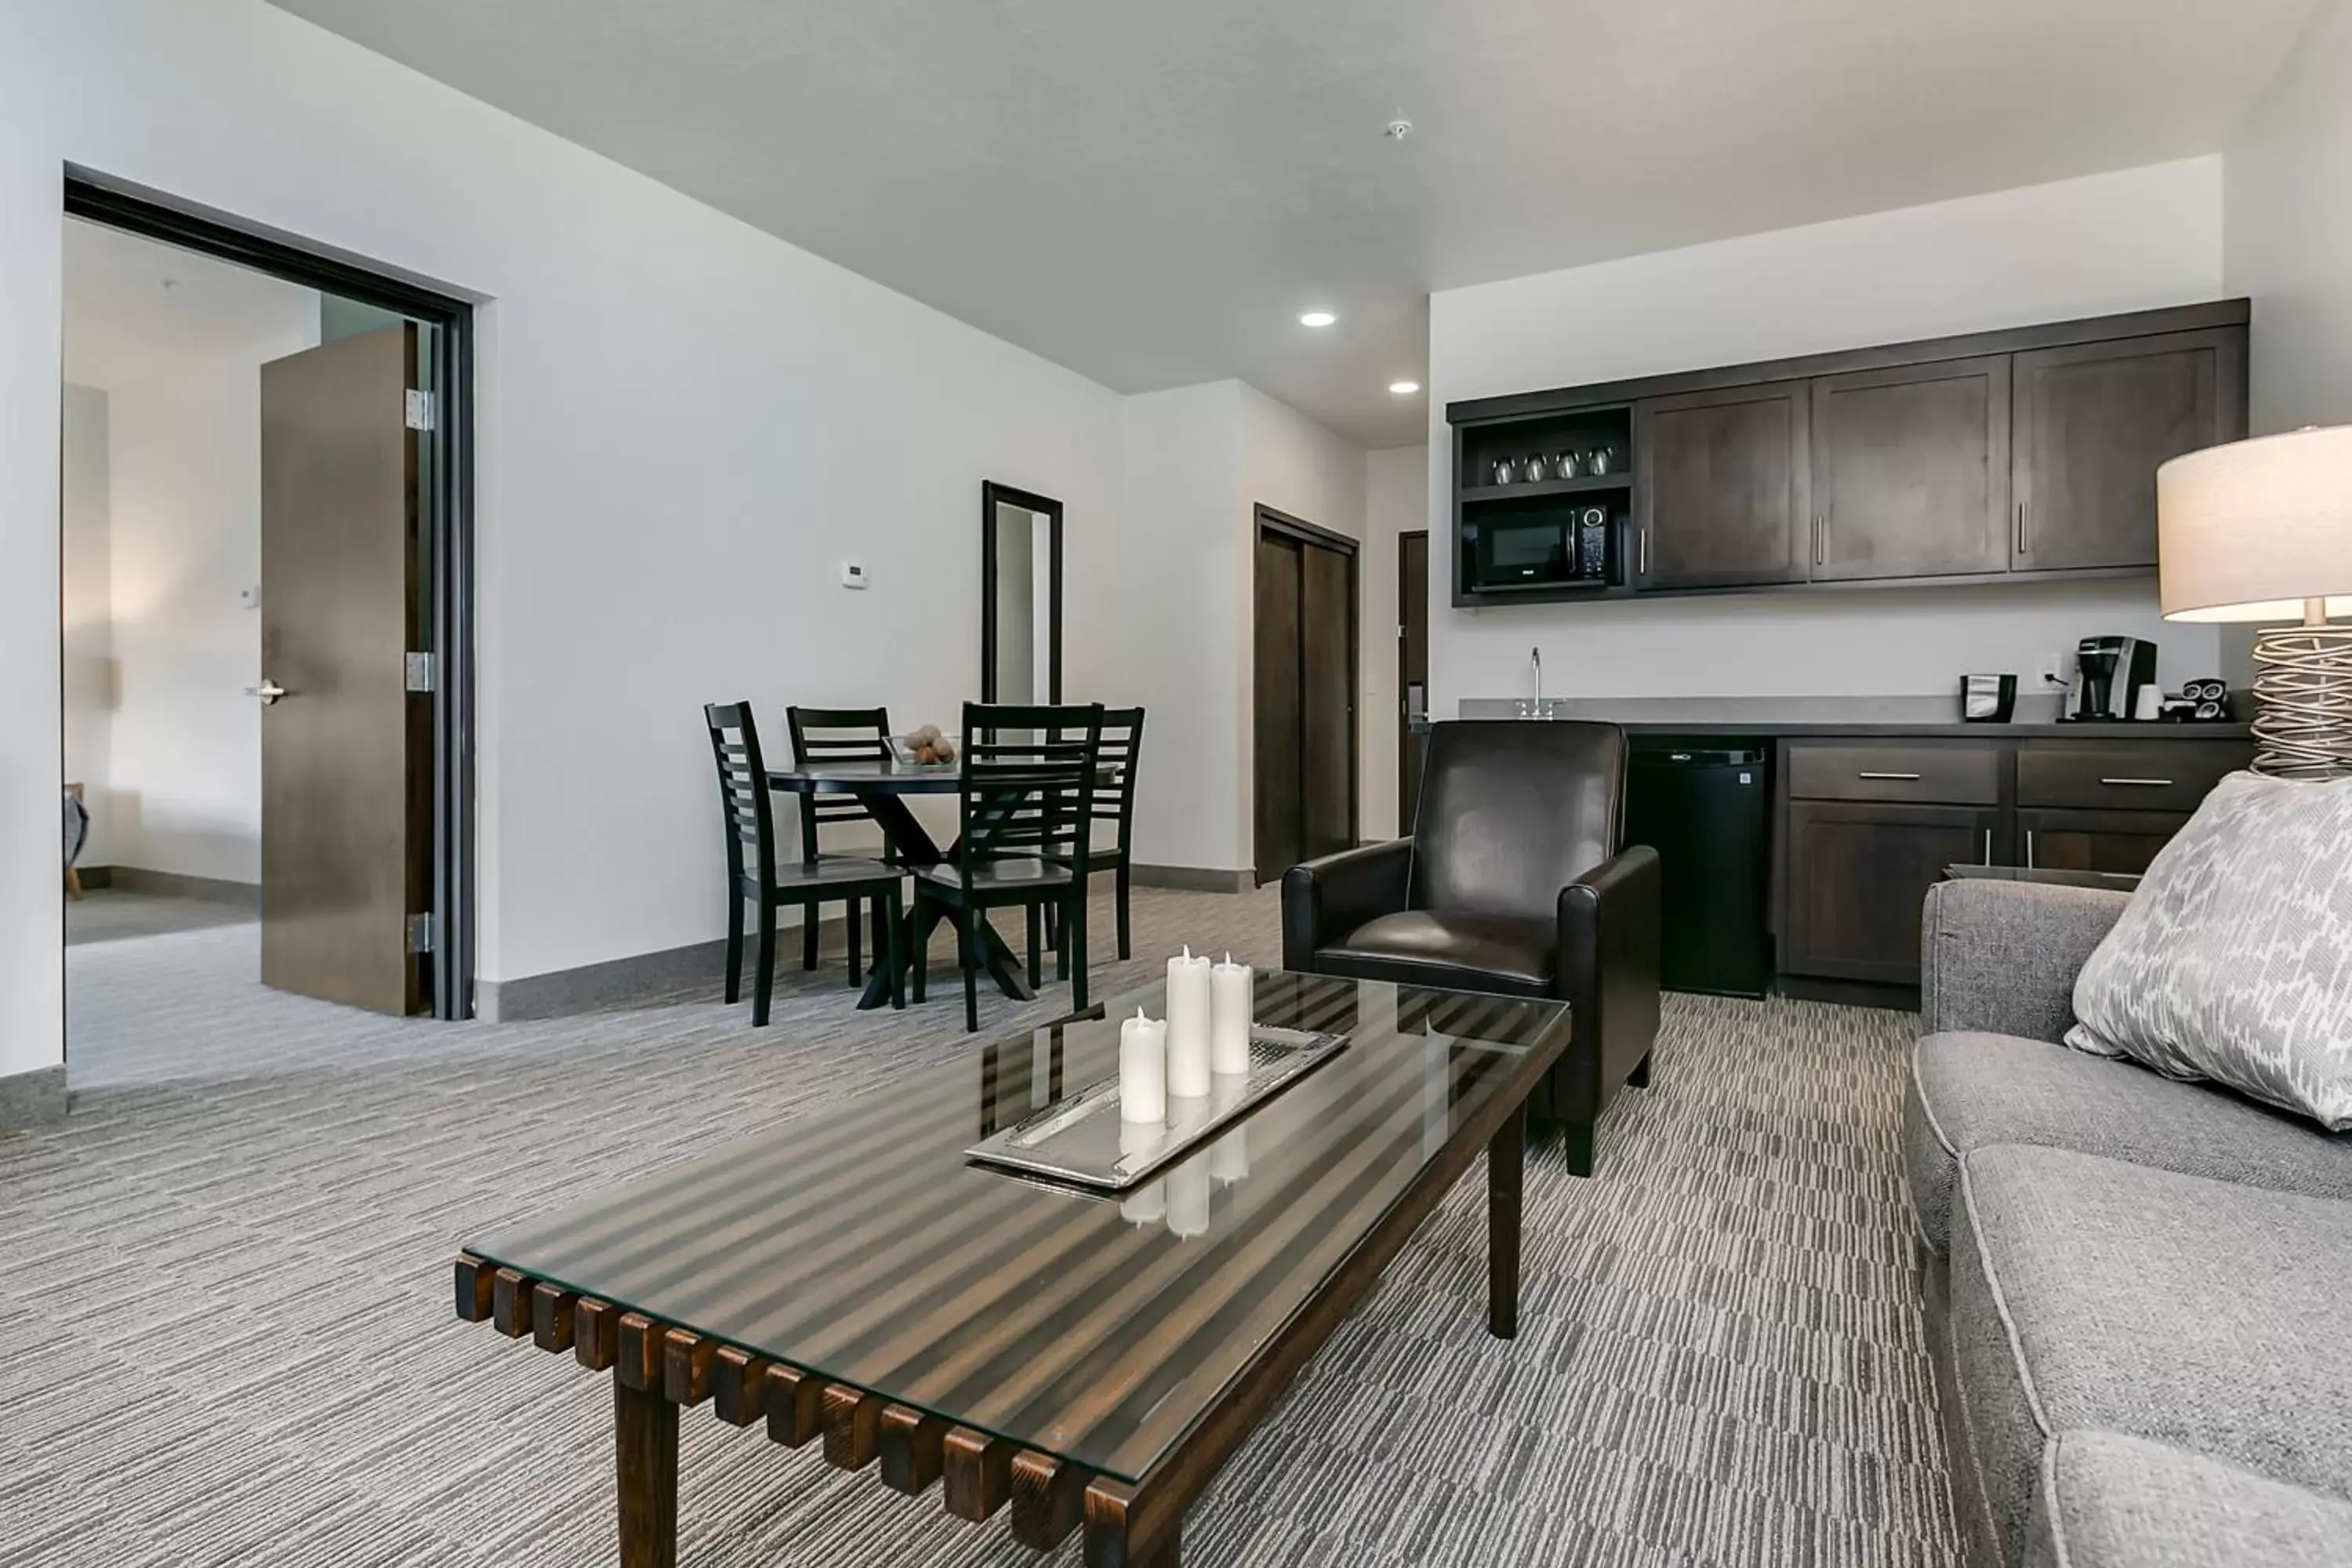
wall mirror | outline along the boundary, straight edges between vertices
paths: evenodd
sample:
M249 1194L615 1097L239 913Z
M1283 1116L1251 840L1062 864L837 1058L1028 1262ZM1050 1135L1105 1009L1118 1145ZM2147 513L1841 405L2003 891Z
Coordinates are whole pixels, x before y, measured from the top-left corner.
M1058 703L1062 689L1062 502L991 481L982 485L982 701L1011 704Z

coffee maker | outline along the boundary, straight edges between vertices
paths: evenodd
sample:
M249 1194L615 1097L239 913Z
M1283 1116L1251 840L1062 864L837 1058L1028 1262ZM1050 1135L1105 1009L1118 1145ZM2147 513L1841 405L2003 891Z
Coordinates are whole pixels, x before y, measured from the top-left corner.
M2132 720L2137 710L2138 691L2155 683L2158 655L2157 646L2149 639L2111 635L2084 638L2077 647L2078 675L2065 700L2062 720L2068 721L2117 721Z

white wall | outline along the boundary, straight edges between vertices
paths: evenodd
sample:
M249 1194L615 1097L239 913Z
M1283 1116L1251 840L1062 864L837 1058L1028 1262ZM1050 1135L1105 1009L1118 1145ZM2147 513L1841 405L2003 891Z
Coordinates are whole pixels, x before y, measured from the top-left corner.
M1401 689L1397 684L1399 605L1398 573L1400 534L1427 528L1428 447L1420 446L1365 453L1366 504L1364 595L1365 630L1362 837L1376 840L1398 836Z
M1858 217L1440 293L1432 297L1431 451L1427 510L1435 541L1446 535L1451 468L1445 402L2209 300L2223 295L2221 159L2213 156ZM2162 678L2173 682L2218 670L2214 631L2160 622L2153 580L2098 585L2030 585L1454 610L1444 550L1433 550L1432 681L1440 712L1465 697L1524 693L1531 645L1543 647L1547 693L1568 695L1920 694L1948 691L1964 670L2015 670L2031 690L2038 661L2095 632L2132 633L2158 640Z
M1255 865L1255 573L1257 506L1263 505L1360 542L1364 533L1366 474L1363 451L1286 405L1244 384L1234 383L1240 393L1241 433L1240 491L1235 514L1240 533L1239 571L1234 590L1241 625L1236 645L1238 679L1234 700L1239 759L1234 829L1239 858L1228 863L1238 868ZM1369 688L1375 661L1364 652L1377 616L1370 613L1359 551L1358 660L1359 790L1363 789L1360 730L1375 722Z
M2252 298L2252 434L2270 434L2307 425L2352 423L2352 4L2333 0L2317 13L2308 32L2225 153L2225 266L2229 288ZM2223 627L2226 673L2235 685L2251 685L2252 627Z
M66 781L81 783L90 821L80 865L100 868L113 863L113 818L110 793L110 715L114 704L115 679L110 633L108 422L108 395L105 390L68 384L63 389L62 480L64 773Z
M256 320L257 339L236 352L197 363L170 363L150 377L111 388L111 608L116 689L110 739L116 865L257 885L260 879L260 710L247 691L260 677L260 615L239 601L242 591L261 584L259 366L312 342L315 295L289 287L276 323Z
M71 163L404 271L478 299L480 974L503 980L709 939L721 931L720 858L698 703L749 695L777 733L786 701L886 700L907 723L949 720L978 686L978 486L992 478L1065 500L1068 694L1122 699L1116 529L1120 399L1106 390L254 0L15 0L0 59L0 1075L56 1063L62 1032L54 805L58 773L59 177ZM836 585L839 561L863 556L876 586L861 594Z

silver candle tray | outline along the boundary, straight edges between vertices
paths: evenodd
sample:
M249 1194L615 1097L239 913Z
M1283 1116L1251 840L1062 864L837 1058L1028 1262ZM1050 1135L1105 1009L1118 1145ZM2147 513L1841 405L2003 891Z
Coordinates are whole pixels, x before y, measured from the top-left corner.
M1166 1125L1127 1123L1120 1115L1119 1079L1115 1072L969 1147L965 1153L977 1162L1106 1193L1123 1192L1211 1142L1253 1110L1347 1047L1348 1036L1259 1025L1252 1028L1249 1072L1214 1078L1211 1095L1196 1099L1169 1098Z

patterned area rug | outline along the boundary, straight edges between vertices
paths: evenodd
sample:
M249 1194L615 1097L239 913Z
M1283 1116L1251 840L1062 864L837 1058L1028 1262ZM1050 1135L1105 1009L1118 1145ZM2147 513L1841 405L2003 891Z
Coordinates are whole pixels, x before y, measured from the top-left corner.
M782 1126L898 1072L971 1049L951 986L905 1016L855 1014L839 970L787 973L772 1028L701 994L558 1023L448 1026L377 1019L265 992L256 983L253 926L80 946L70 954L77 1109L63 1128L0 1144L0 1564L291 1568L614 1563L610 1407L605 1381L450 1319L448 1263L458 1240L746 1132ZM1484 1333L1484 1181L1468 1176L1194 1508L1184 1533L1193 1568L1419 1564L1949 1564L1955 1553L1895 1142L1911 1015L1673 996L1650 1090L1629 1090L1601 1127L1597 1180L1568 1178L1551 1144L1530 1145L1520 1338L1505 1345ZM703 1568L1006 1568L1037 1562L996 1524L983 1529L695 1411L682 1422L681 1561ZM1279 950L1272 896L1138 895L1138 954L1163 955L1182 941L1271 963ZM997 1034L1067 1007L1064 990L1027 1008L992 997L982 1025ZM1107 994L1155 967L1142 958L1097 970Z

